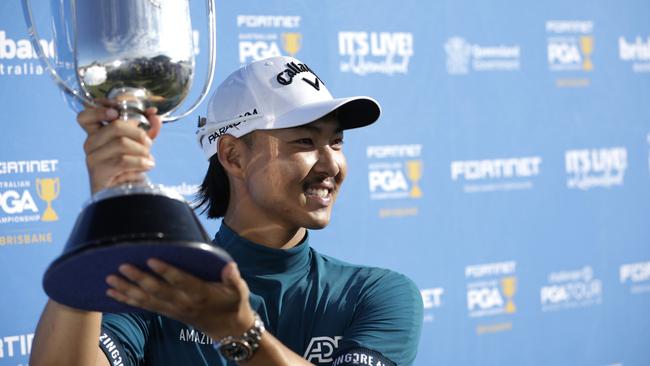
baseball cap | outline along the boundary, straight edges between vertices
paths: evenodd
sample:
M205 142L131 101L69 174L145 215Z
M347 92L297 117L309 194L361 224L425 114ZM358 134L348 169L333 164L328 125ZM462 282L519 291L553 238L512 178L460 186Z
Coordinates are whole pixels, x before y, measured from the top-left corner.
M341 129L359 128L370 124L378 120L381 110L379 104L372 98L364 96L341 98L334 98L323 82L309 66L292 57L281 56L255 61L236 70L221 83L209 101L207 118L199 118L199 127L196 133L198 142L208 160L217 152L219 137L229 134L237 138L255 130L277 129L294 127L310 123L336 110Z

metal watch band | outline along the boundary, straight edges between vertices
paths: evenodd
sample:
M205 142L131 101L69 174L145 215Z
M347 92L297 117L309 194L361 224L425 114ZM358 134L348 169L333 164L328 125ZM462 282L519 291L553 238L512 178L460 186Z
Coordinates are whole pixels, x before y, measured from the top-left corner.
M254 318L254 322L252 326L240 336L228 336L221 339L215 344L215 348L226 358L236 362L249 360L254 354L259 347L262 335L265 331L265 326L259 315L255 312L253 312Z

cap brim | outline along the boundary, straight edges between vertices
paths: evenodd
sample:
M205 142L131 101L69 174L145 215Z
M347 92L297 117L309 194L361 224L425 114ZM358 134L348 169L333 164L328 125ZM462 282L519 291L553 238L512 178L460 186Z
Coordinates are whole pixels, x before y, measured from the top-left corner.
M307 104L293 110L277 117L273 124L275 128L289 128L307 124L319 119L336 110L339 122L342 129L348 129L357 128L369 125L375 122L379 117L381 113L381 108L376 100L372 98L363 96L358 97L340 98L330 100Z

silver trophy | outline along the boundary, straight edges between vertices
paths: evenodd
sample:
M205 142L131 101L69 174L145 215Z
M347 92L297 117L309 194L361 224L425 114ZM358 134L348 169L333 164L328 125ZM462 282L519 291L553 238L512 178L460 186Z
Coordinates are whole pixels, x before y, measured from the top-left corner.
M119 111L119 119L138 121L142 128L149 128L149 123L143 112L150 107L156 107L164 122L175 121L188 115L202 102L210 88L215 68L215 23L214 0L206 0L209 29L209 64L200 96L185 112L173 115L190 91L195 68L193 35L188 0L51 0L52 20L57 52L55 61L45 57L35 25L29 0L22 0L23 9L34 48L56 83L76 105L111 105ZM217 281L223 264L231 260L224 251L210 244L210 240L191 208L179 194L151 184L145 180L109 188L95 194L79 216L62 255L51 264L45 274L43 284L46 293L54 300L76 308L108 312L141 311L114 301L106 296L105 277L123 263L130 263L146 270L145 260L154 257L164 260L203 279Z

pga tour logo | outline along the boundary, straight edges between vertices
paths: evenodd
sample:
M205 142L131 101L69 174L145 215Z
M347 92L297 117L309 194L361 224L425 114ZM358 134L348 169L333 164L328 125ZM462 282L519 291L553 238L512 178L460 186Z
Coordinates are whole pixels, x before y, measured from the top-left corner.
M520 48L518 45L508 46L504 45L494 46L484 46L476 44L471 44L461 37L456 36L448 39L444 46L444 49L447 55L447 72L452 75L457 75L468 74L470 70L479 71L515 71L520 69Z
M621 36L618 41L619 47L619 56L621 60L632 63L632 70L639 73L644 72L650 72L650 36L647 36L645 40L640 36L629 40Z
M420 181L423 175L423 164L421 157L422 145L416 144L411 145L395 145L373 146L367 147L367 158L372 161L369 165L368 179L370 195L371 200L418 198L422 197L423 193L420 187Z
M467 309L470 317L479 317L499 315L507 315L515 313L517 308L514 299L517 291L516 262L514 261L501 262L475 265L466 266L465 271L465 276L468 280L467 289Z
M567 182L567 188L574 189L587 190L596 187L603 187L608 188L614 186L623 186L625 171L628 165L627 158L627 150L623 147L615 147L612 148L571 150L565 151L565 159L566 171L568 175Z
M629 285L631 294L646 293L650 293L650 261L631 263L621 265L619 269L619 277L621 285Z
M238 15L236 20L238 28L242 29L239 34L239 62L242 64L270 57L280 56L284 54L294 57L299 51L302 45L302 34L296 30L300 27L301 20L301 16L285 15Z
M550 70L555 71L592 71L594 68L592 57L595 45L593 34L594 21L584 21L570 20L566 21L558 20L550 20L546 22L547 44L547 57Z
M340 71L356 74L362 76L374 73L390 75L397 74L407 74L410 60L414 53L413 44L413 34L409 32L359 32L345 31L338 34L339 52L343 59L340 63Z
M594 277L592 266L586 266L581 269L575 270L552 272L548 277L548 285L541 287L540 292L540 298L542 311L552 311L582 307L599 304L602 302L603 285L601 280Z

